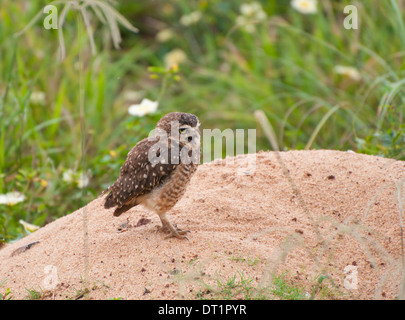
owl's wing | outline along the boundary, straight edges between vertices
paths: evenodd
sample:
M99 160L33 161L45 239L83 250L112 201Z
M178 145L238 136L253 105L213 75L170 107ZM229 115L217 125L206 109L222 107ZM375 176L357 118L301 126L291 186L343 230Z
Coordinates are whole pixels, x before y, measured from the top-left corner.
M136 205L136 198L146 194L163 183L165 179L171 175L178 165L175 160L171 163L170 159L172 151L170 146L159 141L146 138L141 141L134 146L127 155L127 159L121 167L119 176L113 185L110 186L106 191L111 191L106 198L104 208L118 207L113 215L118 215Z

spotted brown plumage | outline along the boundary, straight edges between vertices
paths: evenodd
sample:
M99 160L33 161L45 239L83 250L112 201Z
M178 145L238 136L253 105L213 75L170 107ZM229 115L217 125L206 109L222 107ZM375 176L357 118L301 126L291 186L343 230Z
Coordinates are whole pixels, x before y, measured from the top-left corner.
M132 148L120 170L119 176L115 182L101 194L107 193L104 205L106 209L115 207L114 216L118 216L135 206L141 204L154 211L159 215L163 226L162 230L167 231L173 236L183 239L186 232L173 227L166 217L166 213L181 199L191 178L198 166L200 154L200 135L198 118L191 114L175 112L166 115L156 124L156 132L149 137L142 140Z

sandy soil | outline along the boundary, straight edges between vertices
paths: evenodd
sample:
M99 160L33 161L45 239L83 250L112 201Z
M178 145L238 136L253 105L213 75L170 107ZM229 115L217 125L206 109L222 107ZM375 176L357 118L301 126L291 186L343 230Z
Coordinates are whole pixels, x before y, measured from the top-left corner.
M83 208L53 222L17 242L4 246L0 251L0 282L7 279L0 292L10 288L13 300L28 297L27 289L42 290L42 297L52 299L82 298L99 299L119 298L132 299L191 299L224 297L218 281L224 283L236 275L236 284L241 278L248 279L251 287L262 289L263 296L274 297L265 290L271 288L274 276L285 272L285 277L289 284L305 288L308 296L314 292L315 298L344 299L391 299L405 295L401 283L403 275L400 215L404 201L405 162L346 152L320 150L316 151L264 152L200 165L184 197L169 214L169 219L181 228L190 230L189 240L167 239L156 229L160 222L158 216L139 206L117 218L102 207L102 199L96 199ZM256 170L242 169L256 157ZM238 287L232 293L235 298L246 298L246 293L237 291ZM253 297L259 291L251 290ZM326 279L318 286L320 279ZM82 295L87 286L88 292Z

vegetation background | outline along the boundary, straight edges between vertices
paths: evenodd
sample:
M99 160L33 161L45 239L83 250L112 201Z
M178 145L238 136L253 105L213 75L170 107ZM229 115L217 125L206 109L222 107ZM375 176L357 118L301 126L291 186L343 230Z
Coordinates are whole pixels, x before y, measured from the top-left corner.
M111 1L107 0L44 1L0 0L0 198L0 241L13 241L40 226L81 207L93 199L114 180L130 148L147 135L162 115L173 110L198 114L204 128L257 129L257 149L272 149L255 116L255 110L262 110L274 129L274 135L281 150L313 148L348 150L405 160L405 128L403 122L405 97L404 86L405 25L403 0L315 1L317 11L309 14L294 8L290 0L267 1L165 0ZM354 5L358 8L359 30L347 30L343 26L345 5ZM130 106L137 105L145 98L159 103L156 112L136 116L129 113ZM52 3L58 10L58 29L45 29L43 7Z

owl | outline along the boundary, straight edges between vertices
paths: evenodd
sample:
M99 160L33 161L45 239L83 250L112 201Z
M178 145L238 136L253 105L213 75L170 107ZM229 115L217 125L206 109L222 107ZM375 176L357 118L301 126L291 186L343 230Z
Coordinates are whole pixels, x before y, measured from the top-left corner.
M159 215L162 225L160 229L169 234L166 238L174 237L182 239L186 238L187 230L181 230L171 224L166 215L169 210L174 207L184 194L192 176L196 170L199 163L201 150L200 125L199 119L193 114L176 112L167 114L160 119L149 136L136 144L129 152L126 160L122 166L117 180L99 196L105 196L104 208L115 208L113 216L118 216L127 211L131 208L140 204L153 211Z

